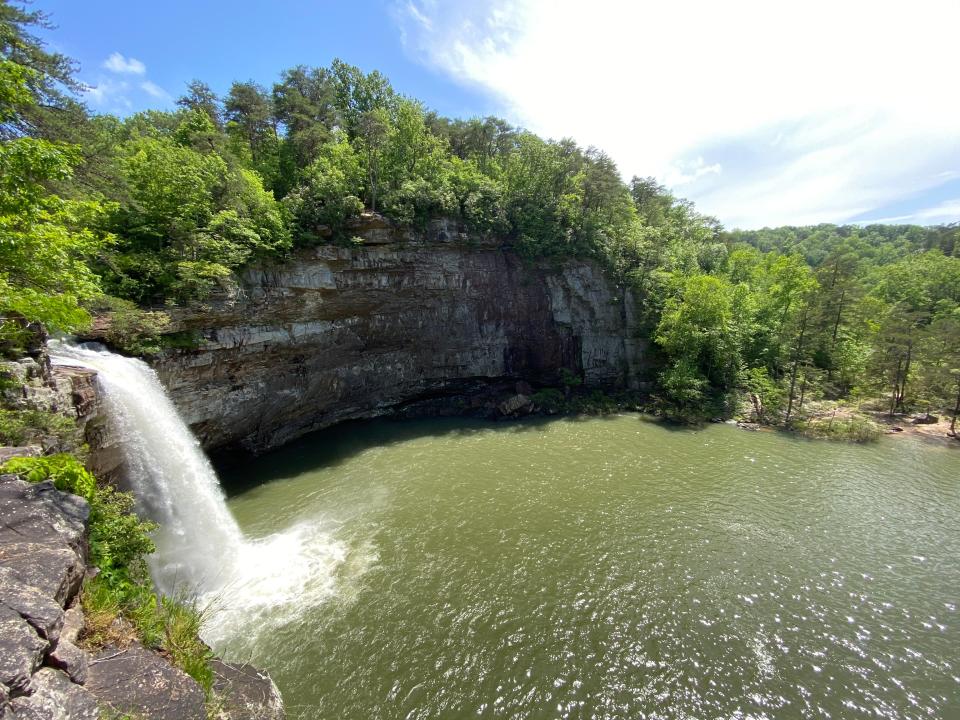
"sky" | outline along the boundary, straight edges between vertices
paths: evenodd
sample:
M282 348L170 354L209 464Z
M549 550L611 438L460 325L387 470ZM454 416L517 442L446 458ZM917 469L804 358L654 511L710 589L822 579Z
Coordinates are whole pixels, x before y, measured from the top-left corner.
M597 146L614 158L624 178L651 175L729 228L873 221L930 224L960 221L960 94L956 90L960 60L954 36L960 24L959 0L687 0L614 2L610 0L272 0L129 2L110 0L35 0L32 7L48 12L57 28L41 34L51 47L80 61L79 77L91 87L85 98L91 110L125 115L148 108L170 108L190 80L198 77L223 94L234 80L254 80L270 87L283 69L299 64L327 66L336 56L367 71L381 70L399 90L444 115L464 118L494 114L549 138L571 137L583 146Z

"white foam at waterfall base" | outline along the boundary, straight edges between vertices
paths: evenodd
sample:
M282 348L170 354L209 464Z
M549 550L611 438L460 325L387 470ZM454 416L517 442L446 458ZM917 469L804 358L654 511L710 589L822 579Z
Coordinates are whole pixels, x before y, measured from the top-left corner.
M146 363L109 352L94 343L80 346L51 342L53 363L96 369L102 407L108 419L111 436L118 440L127 466L126 475L137 502L138 513L160 524L153 536L157 550L148 560L151 575L158 589L166 595L195 597L201 607L210 606L204 637L212 643L224 642L237 632L254 633L268 627L290 622L298 613L323 601L335 592L335 569L346 560L346 546L316 524L302 523L262 539L246 540L229 510L215 472L195 437L180 417L153 370Z

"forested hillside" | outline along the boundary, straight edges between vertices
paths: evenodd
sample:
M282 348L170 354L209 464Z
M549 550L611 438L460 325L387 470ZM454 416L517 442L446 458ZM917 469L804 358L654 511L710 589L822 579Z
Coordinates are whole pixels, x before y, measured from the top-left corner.
M41 322L54 331L82 330L96 313L113 314L116 343L136 352L156 351L163 343L164 308L202 300L233 281L233 273L254 260L282 260L293 248L324 243L352 243L346 221L366 210L382 213L400 225L421 226L439 215L458 219L476 236L495 237L528 259L591 258L604 265L620 285L635 288L660 365L654 394L664 413L684 420L730 414L742 397L752 397L762 420L790 423L810 398L885 398L890 410L949 407L960 401L960 233L957 225L782 228L730 233L649 177L624 183L613 160L597 148L580 148L572 139L546 140L497 118L447 119L395 91L385 77L336 60L326 68L300 66L282 71L271 88L238 80L221 97L200 80L191 82L173 111L147 111L123 118L91 114L83 105L72 61L45 48L30 33L46 18L5 1L0 3L0 331L7 350L17 347L26 323Z

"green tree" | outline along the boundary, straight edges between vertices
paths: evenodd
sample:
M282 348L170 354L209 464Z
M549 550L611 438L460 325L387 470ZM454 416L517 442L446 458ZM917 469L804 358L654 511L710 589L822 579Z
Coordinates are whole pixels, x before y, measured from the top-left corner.
M358 131L362 155L365 162L368 180L368 194L371 210L376 213L376 205L377 193L381 177L382 156L391 134L392 129L389 116L386 110L382 108L376 108L363 114L359 121Z
M187 92L176 101L178 106L187 110L198 110L204 113L215 128L220 129L222 125L222 112L220 99L207 84L195 78L187 84Z
M735 387L740 367L740 357L738 331L734 316L738 298L733 286L724 279L708 275L696 274L681 279L675 293L667 301L654 338L666 356L668 367L661 379L668 401L688 410L690 394L695 389L702 393L706 391L715 397L723 395ZM684 388L682 396L675 395L671 389Z
M54 329L70 331L85 326L90 318L80 303L99 295L98 279L86 263L111 241L109 236L96 230L104 208L97 202L64 199L48 191L49 183L68 180L81 157L77 147L17 134L29 126L24 114L53 91L42 77L42 71L18 62L17 58L38 66L58 60L48 57L23 34L17 34L17 22L26 22L21 15L4 4L0 9L4 56L0 58L0 123L11 132L0 135L0 338L7 344L19 344L24 323L40 322Z
M363 193L365 176L360 157L346 137L341 136L338 141L324 145L316 161L306 169L301 183L284 201L294 221L294 230L297 241L303 244L313 244L329 237L339 238L346 220L361 213L364 205L360 199Z

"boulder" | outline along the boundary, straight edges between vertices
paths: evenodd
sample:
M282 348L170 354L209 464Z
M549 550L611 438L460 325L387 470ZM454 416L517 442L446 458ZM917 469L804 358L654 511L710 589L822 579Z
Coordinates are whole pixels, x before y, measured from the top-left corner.
M96 412L98 407L98 396L96 388L96 371L88 368L65 365L58 365L53 368L53 379L64 396L63 408L72 406L79 420L85 418Z
M214 689L222 703L220 716L221 720L283 720L285 716L282 699L276 686L269 675L249 665L228 663L215 659L211 664L214 674Z
M117 713L125 713L137 717L141 716L155 720L206 720L204 692L198 683L157 654L135 643L125 649L108 647L90 661L85 687L104 706Z
M85 626L85 618L82 611L77 605L66 610L64 614L64 620L60 635L61 639L71 643L76 644L79 635L83 630Z
M913 418L911 422L915 425L924 424L937 424L939 421L939 417L935 415L928 413L923 414L925 415L920 415Z
M56 644L64 622L64 611L51 597L34 587L23 582L20 575L9 567L0 565L0 607L5 607L21 616L26 622L32 626L39 636L51 644Z
M84 684L87 678L89 657L88 653L78 647L71 642L61 637L58 643L49 653L46 659L47 664L63 671L75 683Z
M32 673L38 668L49 645L19 614L4 606L0 606L0 683L8 688L11 695L23 694L29 691Z
M35 445L30 445L26 446L6 446L0 447L0 465L13 458L20 457L34 457L42 455L43 451L42 447Z
M16 720L96 720L101 717L98 705L92 694L82 687L73 683L60 671L45 666L34 675L31 694L14 698L10 703Z
M529 409L532 404L532 400L529 396L521 394L517 394L500 403L498 407L502 415L507 416L516 414L525 409Z

